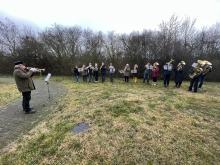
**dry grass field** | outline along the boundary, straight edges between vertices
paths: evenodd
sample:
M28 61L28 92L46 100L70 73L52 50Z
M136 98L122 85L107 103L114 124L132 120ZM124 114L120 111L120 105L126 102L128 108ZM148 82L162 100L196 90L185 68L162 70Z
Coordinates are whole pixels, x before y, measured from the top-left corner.
M3 79L0 79L0 103L0 107L5 106L11 102L9 101L11 101L19 97L19 92L18 92L15 84L10 82L1 81Z
M161 82L159 86L144 85L140 82L136 84L132 83L126 84L118 80L113 84L108 82L104 83L73 83L70 79L64 78L58 78L55 80L64 84L68 90L65 96L59 99L59 105L50 107L55 110L27 134L10 145L0 157L0 165L30 165L37 164L44 165L48 164L55 165L63 164L67 165L80 164L116 164L165 164L169 165L174 164L219 164L220 160L220 83L206 83L203 91L196 93L187 92L188 82L184 83L182 89L177 89L172 86L173 82L169 88L163 88ZM72 131L74 126L81 122L89 124L89 128L86 132L77 133ZM1 103L5 101L1 99Z

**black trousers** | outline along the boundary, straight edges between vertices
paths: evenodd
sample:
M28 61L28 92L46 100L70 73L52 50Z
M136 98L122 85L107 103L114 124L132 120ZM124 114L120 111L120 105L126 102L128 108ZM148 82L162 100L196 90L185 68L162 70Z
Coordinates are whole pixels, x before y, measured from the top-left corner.
M113 74L111 72L109 76L110 76L110 82L114 83L113 82Z
M104 83L105 82L106 74L102 73L101 77L102 75L102 83Z
M29 103L31 99L31 91L27 91L29 92L22 92L23 99L22 102L23 110L27 112L28 111L30 111L30 104Z
M165 74L164 77L164 85L165 87L169 86L170 76L172 75L168 74Z
M83 82L87 82L87 75L83 75Z
M96 81L98 81L98 71L94 71L95 82Z
M183 82L175 82L177 88L180 88L182 83Z
M183 71L176 71L175 74L175 79L176 87L179 88L180 88L183 81L184 77Z
M189 89L189 91L192 91L192 87L194 92L197 92L199 79L200 78L198 75L196 78L195 76L192 80L191 78Z
M152 77L153 81L153 82L157 82L157 77Z
M93 82L93 74L91 72L89 75L89 82Z
M198 88L202 88L202 86L204 81L205 75L201 75L199 79L199 83Z
M129 82L129 76L124 76L125 82Z

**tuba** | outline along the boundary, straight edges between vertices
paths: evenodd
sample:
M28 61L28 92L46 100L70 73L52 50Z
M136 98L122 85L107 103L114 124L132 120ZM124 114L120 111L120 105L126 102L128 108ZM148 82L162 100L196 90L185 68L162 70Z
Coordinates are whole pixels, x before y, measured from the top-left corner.
M188 76L192 79L198 76L203 73L203 68L202 67L204 66L204 62L202 60L198 60L197 63L193 63L192 68L193 66L193 73Z
M204 60L203 73L201 74L205 75L209 72L213 71L212 70L212 63L211 63L208 61Z

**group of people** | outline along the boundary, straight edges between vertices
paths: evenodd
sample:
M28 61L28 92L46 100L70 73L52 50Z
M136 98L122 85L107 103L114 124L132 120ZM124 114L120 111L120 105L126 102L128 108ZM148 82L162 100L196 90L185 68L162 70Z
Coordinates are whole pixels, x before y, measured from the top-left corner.
M20 61L15 62L14 73L13 73L18 90L22 93L23 98L22 103L23 109L27 114L35 112L30 107L29 103L31 99L31 91L35 89L34 83L33 82L32 77L35 72L41 72L43 69L32 68L28 68ZM99 82L99 73L101 73L101 81L105 83L107 73L109 74L110 80L113 84L113 78L116 71L115 67L110 62L110 66L106 66L103 62L99 68L97 63L93 66L90 62L88 66L84 65L80 68L76 66L73 69L74 77L78 83L81 74L84 82ZM207 74L212 71L212 65L209 61L203 60L199 60L192 64L192 73L188 76L191 78L190 82L189 91L197 92L198 88L202 87L204 79ZM180 61L174 69L172 62L175 60L171 60L163 65L163 69L164 87L168 87L172 72L175 71L175 86L180 89L183 79L184 81L184 69L186 64L184 61ZM152 77L153 85L157 85L157 80L160 74L159 63L155 62L152 66L149 62L145 66L143 76L143 83L148 83ZM126 64L123 70L119 70L119 74L120 73L124 75L124 80L127 84L131 75L133 78L135 83L137 82L138 72L138 66L139 65L135 64L132 70L129 64Z
M108 68L103 62L99 68L97 63L96 62L94 66L90 62L88 66L83 65L80 69L77 65L73 69L73 71L76 82L80 82L79 81L80 74L82 77L84 82L98 82L99 78L99 71L101 75L101 82L105 82L107 74L109 73L110 81L111 82L113 82L113 78L116 71L115 67L114 67L111 62ZM192 91L197 92L197 89L202 87L205 75L212 70L212 65L210 62L203 60L199 60L195 63L193 63L192 68L192 74L190 75L195 75L195 78L194 76L190 76L191 80L190 82L189 91ZM176 67L173 67L173 63L174 61L172 58L170 61L165 63L163 66L163 81L164 87L168 87L169 85L170 79L173 72L175 73L175 87L180 88L185 76L185 67L186 63L184 61L180 61ZM150 80L151 78L153 82L152 85L157 85L157 81L160 74L159 64L158 62L154 62L152 66L149 62L144 66L143 79L143 83L145 83L150 84ZM124 68L118 72L124 75L124 80L127 84L128 83L131 76L132 76L135 83L137 82L137 78L139 74L140 75L138 70L138 66L139 65L135 64L132 69L129 64L126 64Z
M77 66L75 66L72 70L73 73L75 78L76 82L79 82L79 78L81 74L83 81L84 82L98 82L99 78L99 71L100 69L101 77L101 81L105 83L107 72L109 73L110 81L111 82L113 83L113 76L115 72L115 68L112 64L112 63L107 67L103 61L102 64L99 68L97 63L96 62L94 66L92 66L92 62L91 64L90 62L88 66L82 65L82 67L80 68Z

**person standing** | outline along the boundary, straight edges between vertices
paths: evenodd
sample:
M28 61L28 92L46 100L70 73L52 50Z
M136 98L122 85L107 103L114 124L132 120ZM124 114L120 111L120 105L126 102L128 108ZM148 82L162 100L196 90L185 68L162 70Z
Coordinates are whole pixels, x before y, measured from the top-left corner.
M93 72L95 80L95 82L98 82L98 71L99 73L98 64L96 62L94 68Z
M21 92L23 97L22 104L23 110L26 114L35 113L35 111L30 108L31 92L33 90L35 90L35 86L33 82L32 77L35 72L37 72L37 69L33 68L32 68L28 70L25 65L24 65L22 61L18 61L13 64L15 64L14 69L13 75L16 83L17 89Z
M160 63L156 62L153 64L152 73L153 85L157 85L157 81L159 74L159 64Z
M93 82L93 69L94 69L91 62L90 64L89 62L89 66L87 67L89 79L89 82Z
M183 80L184 78L184 69L185 63L186 62L182 61L177 65L175 73L175 84L176 88L180 88Z
M81 69L83 80L83 82L87 82L87 76L88 72L86 66L84 64Z
M204 61L203 72L200 77L199 80L198 88L201 89L206 75L210 72L212 71L212 63L211 63L208 61L204 60L203 63Z
M132 70L133 74L133 78L135 83L137 83L138 71L138 65L136 63L134 66L133 72Z
M145 66L144 74L143 78L144 77L143 82L144 84L147 79L147 84L149 84L149 80L151 75L152 65L148 62Z
M197 63L194 63L192 64L193 70L192 74L189 75L190 79L191 77L190 84L188 91L190 91L197 92L198 88L198 85L201 74L202 76L203 69L202 67L204 66L203 62L200 60L198 60Z
M113 83L113 76L115 72L115 69L113 65L111 64L113 63L110 63L109 70L110 82Z
M73 71L76 83L77 82L79 82L79 77L80 75L78 66L76 65L73 69Z
M130 72L130 68L129 64L126 64L124 70L124 78L125 82L129 83L127 82L129 82Z
M104 63L103 61L102 64L100 68L101 72L102 79L102 83L106 82L105 81L107 69L105 64Z
M166 63L163 67L164 72L163 73L164 83L164 87L168 87L169 85L170 78L172 73L173 66L172 63L174 60L171 59L171 61Z

